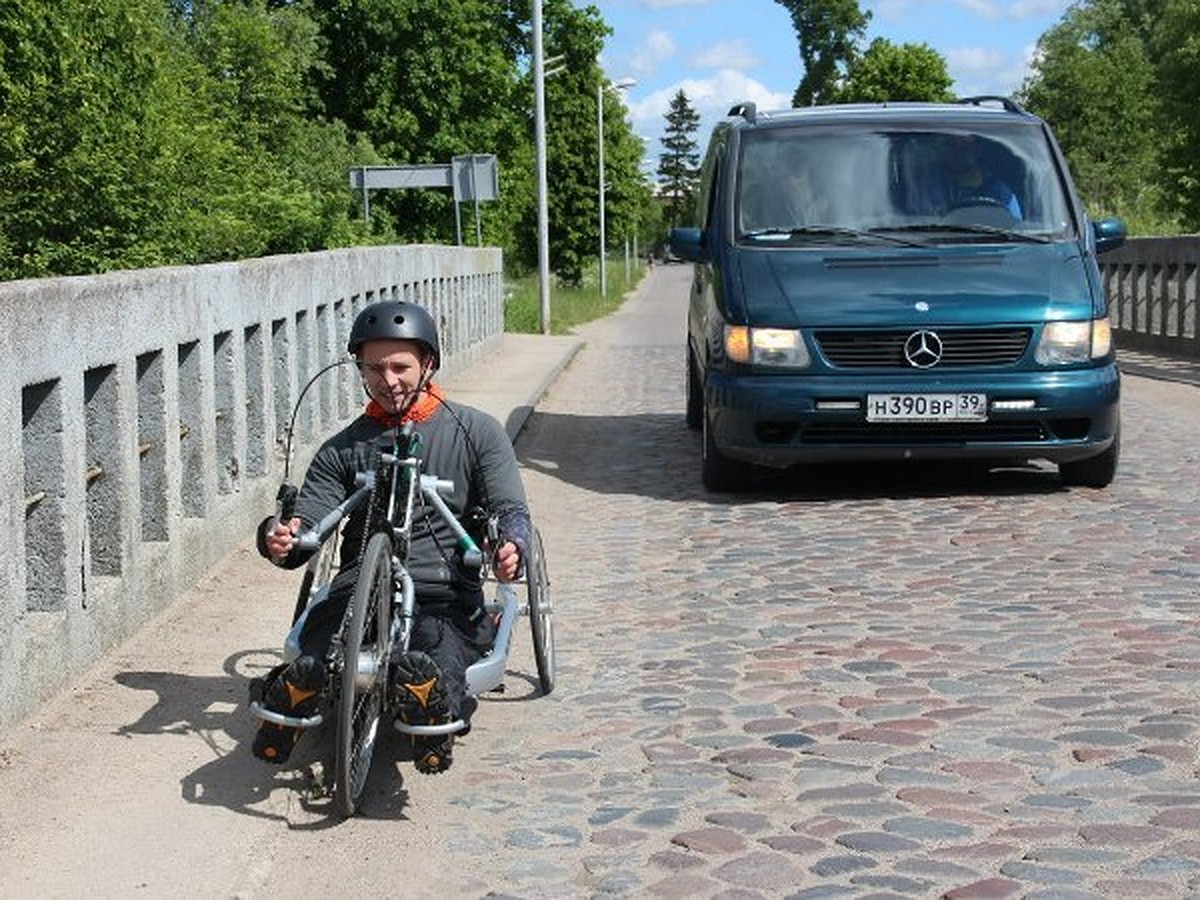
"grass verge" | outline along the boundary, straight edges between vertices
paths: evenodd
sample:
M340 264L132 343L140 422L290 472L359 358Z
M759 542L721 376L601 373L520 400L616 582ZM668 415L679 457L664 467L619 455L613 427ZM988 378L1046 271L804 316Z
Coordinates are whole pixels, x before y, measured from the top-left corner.
M627 293L635 288L645 273L644 262L631 263L630 277L626 280L624 263L610 261L607 270L607 295L601 298L597 270L586 273L583 285L577 288L561 287L553 279L550 288L550 314L551 334L567 334L576 326L605 316L617 309ZM504 323L505 331L516 333L541 333L540 301L538 275L534 273L520 278L505 278Z

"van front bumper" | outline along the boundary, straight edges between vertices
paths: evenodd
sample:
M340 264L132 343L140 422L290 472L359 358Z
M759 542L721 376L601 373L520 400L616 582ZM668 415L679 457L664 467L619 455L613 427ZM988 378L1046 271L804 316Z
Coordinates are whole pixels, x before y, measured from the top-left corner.
M1043 459L1059 464L1095 456L1110 446L1119 430L1119 373L1114 363L1101 367L1054 371L1046 370L970 375L956 372L952 378L857 374L853 376L802 374L741 375L709 370L704 389L710 432L718 451L731 458L766 466L781 467L810 462L912 459ZM981 393L987 396L989 410L985 421L880 423L866 421L867 394L884 394Z

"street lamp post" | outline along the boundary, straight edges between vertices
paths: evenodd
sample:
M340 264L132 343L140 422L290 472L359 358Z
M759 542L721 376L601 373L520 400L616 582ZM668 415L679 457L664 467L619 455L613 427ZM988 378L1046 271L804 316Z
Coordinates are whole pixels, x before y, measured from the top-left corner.
M537 241L540 327L543 334L551 334L551 321L549 283L548 217L544 87L544 69L542 27L542 0L533 0L532 16L535 110L536 181L537 189Z
M631 78L626 78L607 84L602 77L597 89L598 158L599 228L600 295L603 299L607 294L606 263L605 194L604 133L603 92L607 86L619 91L634 86L637 80Z

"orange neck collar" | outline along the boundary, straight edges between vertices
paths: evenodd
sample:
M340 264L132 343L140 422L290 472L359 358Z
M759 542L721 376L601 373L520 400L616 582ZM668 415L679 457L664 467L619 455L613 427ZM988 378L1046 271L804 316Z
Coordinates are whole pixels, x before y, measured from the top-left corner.
M423 422L429 419L443 403L444 395L439 387L430 382L400 416L392 415L373 399L368 400L364 414L388 427L400 426L410 422Z

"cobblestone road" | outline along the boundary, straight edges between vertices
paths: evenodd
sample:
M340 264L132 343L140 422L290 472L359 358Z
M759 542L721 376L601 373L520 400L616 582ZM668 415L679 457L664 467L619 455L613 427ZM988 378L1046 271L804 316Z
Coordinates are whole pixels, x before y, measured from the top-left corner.
M666 266L615 316L582 329L587 344L540 405L516 444L554 578L559 675L554 694L538 697L525 623L515 642L506 694L487 696L448 773L418 777L394 734L381 739L362 815L341 823L310 789L303 767L322 753L319 735L301 742L294 771L263 768L247 751L254 726L244 708L245 677L274 663L278 641L297 578L260 563L247 548L0 749L0 896L326 897L331 896L584 898L971 897L1200 897L1200 528L1198 388L1132 377L1125 379L1123 464L1110 490L1064 490L1048 467L980 473L950 466L825 468L768 480L747 496L713 497L700 488L698 436L682 424L682 338L686 267Z
M558 737L533 759L491 759L527 772L518 786L496 787L484 802L522 805L522 828L496 815L500 842L527 850L496 870L495 886L519 894L644 894L668 897L851 896L1053 897L1200 896L1200 784L1196 780L1200 709L1200 512L1195 464L1200 435L1196 389L1127 378L1124 404L1126 451L1119 477L1109 491L1063 490L1049 467L980 474L946 467L837 468L771 481L749 496L716 499L698 486L698 437L681 426L681 268L660 272L657 291L587 332L588 348L551 392L518 445L547 530L559 593L561 689L529 707Z

